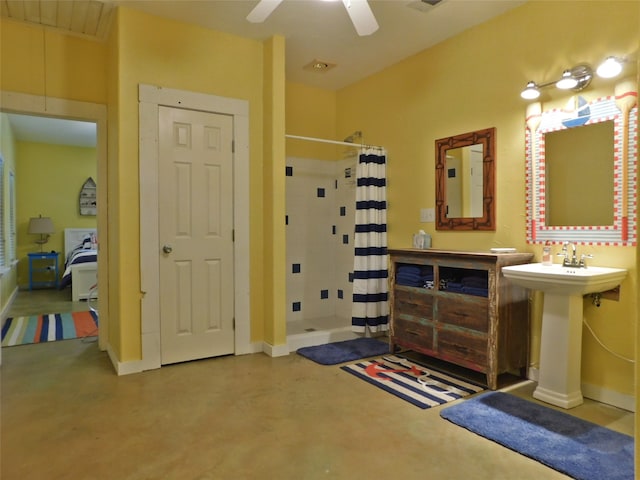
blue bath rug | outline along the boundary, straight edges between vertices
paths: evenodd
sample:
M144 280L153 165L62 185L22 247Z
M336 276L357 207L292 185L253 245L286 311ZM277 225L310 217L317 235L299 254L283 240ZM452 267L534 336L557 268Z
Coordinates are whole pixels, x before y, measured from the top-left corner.
M332 365L385 354L389 352L389 345L386 341L382 341L374 338L362 338L344 341L315 346L301 348L297 350L298 354L315 362L324 365Z
M611 430L562 412L501 392L490 392L443 409L440 413L442 417L477 434L489 439L578 480L634 480L634 441L633 437Z

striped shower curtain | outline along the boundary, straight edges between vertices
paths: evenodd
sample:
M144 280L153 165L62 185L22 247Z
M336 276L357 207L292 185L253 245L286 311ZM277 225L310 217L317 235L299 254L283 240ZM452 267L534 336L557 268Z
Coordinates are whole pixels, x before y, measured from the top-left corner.
M355 249L353 290L352 331L366 333L384 332L388 330L389 307L388 302L388 273L386 207L386 151L379 149L364 149L360 155L356 175L357 179L356 196L355 229L354 241Z

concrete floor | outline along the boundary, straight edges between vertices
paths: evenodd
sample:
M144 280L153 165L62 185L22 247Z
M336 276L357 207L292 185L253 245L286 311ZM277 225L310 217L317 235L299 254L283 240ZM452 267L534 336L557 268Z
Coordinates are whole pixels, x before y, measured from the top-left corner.
M337 366L321 366L295 354L274 359L262 354L223 357L180 364L138 374L117 378L106 354L98 350L96 343L72 340L3 348L1 375L1 479L6 480L106 479L110 480L317 479L510 479L564 479L568 477L439 418L440 407L421 410L340 370ZM625 433L633 435L633 413L589 401L570 412ZM528 381L511 387L511 391L529 399L533 385Z

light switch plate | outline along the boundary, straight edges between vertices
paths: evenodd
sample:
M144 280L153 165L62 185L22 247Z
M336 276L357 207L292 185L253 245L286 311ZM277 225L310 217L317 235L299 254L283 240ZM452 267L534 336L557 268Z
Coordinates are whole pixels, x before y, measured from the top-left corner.
M429 222L435 222L435 209L433 208L427 208L423 209L420 209L420 222L424 223Z

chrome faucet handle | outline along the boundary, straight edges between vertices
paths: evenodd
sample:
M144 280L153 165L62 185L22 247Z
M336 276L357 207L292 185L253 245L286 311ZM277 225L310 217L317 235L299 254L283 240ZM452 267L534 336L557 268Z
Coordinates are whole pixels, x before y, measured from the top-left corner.
M591 254L582 254L580 257L580 265L579 263L580 268L587 268L586 259L589 258L593 258L593 255Z

